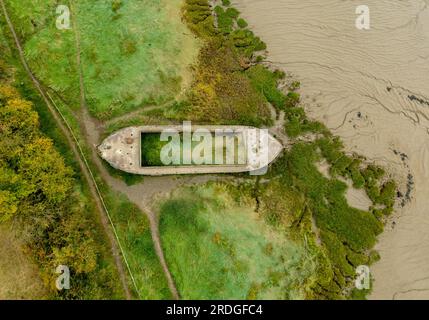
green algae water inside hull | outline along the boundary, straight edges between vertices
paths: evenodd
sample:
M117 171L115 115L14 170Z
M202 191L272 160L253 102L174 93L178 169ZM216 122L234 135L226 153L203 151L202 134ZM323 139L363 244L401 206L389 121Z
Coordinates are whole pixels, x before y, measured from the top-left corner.
M246 164L246 148L242 134L217 135L211 132L203 137L191 138L189 142L184 142L184 133L179 133L175 141L173 136L169 136L163 139L161 133L141 133L141 166L144 167L182 165L180 166L193 165L242 165ZM174 157L174 150L176 150L176 157L177 163L168 160ZM164 149L167 157L163 162L162 155ZM187 154L189 159L187 162Z

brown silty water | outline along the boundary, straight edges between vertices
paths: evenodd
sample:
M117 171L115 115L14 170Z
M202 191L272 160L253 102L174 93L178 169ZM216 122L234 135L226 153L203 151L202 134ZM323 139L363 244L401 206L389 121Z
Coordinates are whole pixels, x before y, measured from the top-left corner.
M399 201L393 218L389 221L377 247L382 259L370 268L375 280L371 298L396 299L408 299L429 298L429 92L429 0L377 0L355 1L323 0L234 0L234 4L249 23L250 28L268 44L268 60L300 80L303 103L310 117L322 121L337 135L341 136L348 151L358 152L373 161L386 167L390 174L401 183L400 189L403 196ZM356 8L360 5L367 5L370 10L370 30L360 30L356 28Z

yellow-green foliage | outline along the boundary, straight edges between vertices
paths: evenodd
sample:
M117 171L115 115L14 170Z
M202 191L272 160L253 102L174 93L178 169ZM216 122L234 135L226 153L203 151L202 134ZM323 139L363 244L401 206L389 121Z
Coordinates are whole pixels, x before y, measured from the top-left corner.
M304 109L300 107L288 107L284 109L286 122L285 125L285 130L289 137L294 138L307 133L313 133L326 132L326 128L321 122L311 121L306 117Z
M392 181L383 184L379 181L385 173L373 166L364 167L359 158L352 158L345 155L339 140L326 133L324 137L314 142L301 142L294 144L291 150L275 163L269 176L279 178L275 185L271 182L260 191L261 208L273 207L271 215L275 217L274 221L287 226L296 225L296 220L302 210L293 210L294 206L288 205L288 196L284 200L279 196L273 198L272 193L289 194L296 193L304 197L303 201L314 222L314 226L307 226L307 230L314 230L322 243L319 249L319 257L323 262L318 270L318 279L314 284L312 294L317 298L337 298L344 297L342 290L350 286L355 273L355 269L358 265L372 263L375 259L374 254L371 250L375 244L377 235L383 231L382 216L374 210L369 212L356 209L349 206L345 198L346 184L335 178L339 175L353 180L357 187L373 186L377 191L377 195L373 200L373 204L384 204L388 210L392 209L396 186ZM331 165L331 173L334 178L327 178L320 173L315 165L323 156ZM277 218L284 211L288 212L286 220ZM366 188L369 195L370 190Z
M86 213L90 207L75 184L74 173L54 147L52 140L42 135L39 129L39 119L31 103L23 99L15 89L8 84L0 83L0 222L13 221L21 237L40 267L41 275L52 297L73 298L113 298L121 295L118 291L116 273L104 259L105 252L100 247L100 238L91 216ZM72 288L59 293L55 287L55 268L60 264L70 266L73 282Z
M330 171L331 175L335 176L339 175L351 179L355 188L364 188L367 194L374 204L385 206L382 210L383 214L389 214L393 211L394 200L397 188L396 184L393 180L381 181L386 174L382 168L372 165L364 166L361 159L355 156L354 157L348 156L344 153L342 144L338 137L334 137L326 133L323 138L318 139L317 143L323 156L327 159L331 166Z
M63 159L54 149L51 140L40 135L38 131L38 118L37 113L33 111L31 103L20 98L15 89L7 85L1 85L0 90L0 117L1 129L0 150L1 172L0 179L2 199L7 199L7 203L0 203L0 220L9 220L27 201L31 202L36 194L44 203L55 205L64 200L71 187L71 169L65 166Z
M184 7L185 17L191 30L205 40L205 46L201 49L198 61L198 67L195 73L193 84L188 95L188 101L180 106L176 111L176 117L206 122L245 124L259 126L269 124L271 120L266 97L251 81L249 75L246 71L249 67L253 53L264 48L262 42L249 30L235 30L235 21L240 13L232 8L224 9L219 6L214 9L217 16L217 28L215 28L211 9L207 0L187 0Z
M280 109L284 108L287 98L278 88L278 81L285 75L280 73L272 72L262 65L256 65L247 70L246 72L256 90L263 93L268 102L269 102L275 107Z
M247 21L242 18L239 18L237 21L237 25L241 28L246 28L248 25Z
M229 123L255 125L260 125L270 123L270 114L267 106L265 97L259 92L255 90L245 73L240 61L241 57L237 54L231 46L225 46L217 40L211 40L200 52L198 69L195 74L194 82L188 95L189 102L180 108L178 114L184 118L196 121L221 123L225 124Z
M196 34L201 37L208 37L213 35L217 32L214 27L214 20L210 6L207 0L186 0L184 7L184 16L188 23L189 28Z

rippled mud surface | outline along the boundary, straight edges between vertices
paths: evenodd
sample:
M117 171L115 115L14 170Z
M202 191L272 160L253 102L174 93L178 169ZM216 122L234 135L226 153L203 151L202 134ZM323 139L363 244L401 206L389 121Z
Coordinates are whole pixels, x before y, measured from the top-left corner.
M269 61L291 73L301 82L301 92L306 110L310 116L323 122L336 134L342 137L348 150L357 152L386 167L401 184L396 213L387 226L377 245L383 259L371 268L375 281L372 299L398 299L429 298L429 0L367 0L363 3L352 1L328 0L235 0L234 3L248 21L251 28L267 43L269 50ZM364 4L370 7L371 29L365 31L355 28L356 6Z

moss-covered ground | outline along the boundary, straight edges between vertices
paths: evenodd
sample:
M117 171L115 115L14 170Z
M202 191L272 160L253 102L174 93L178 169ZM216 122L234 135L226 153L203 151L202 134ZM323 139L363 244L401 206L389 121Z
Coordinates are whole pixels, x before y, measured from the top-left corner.
M18 27L19 35L24 43L26 56L30 65L44 84L68 100L75 109L79 107L79 82L76 57L76 36L80 37L81 60L86 92L86 100L92 114L101 119L107 119L149 105L161 104L174 99L188 85L191 78L189 68L196 58L199 44L191 35L180 19L181 0L148 0L142 1L120 0L90 0L66 1L62 4L69 6L71 17L70 30L57 30L55 22L59 15L56 13L57 1L8 0L7 6Z
M160 204L160 230L167 260L182 296L186 299L294 299L305 298L306 286L315 268L315 264L311 262L311 255L302 244L289 240L284 230L270 226L256 211L256 201L246 193L239 194L225 184L210 184L210 185L187 188L178 191ZM235 193L239 198L230 195Z

